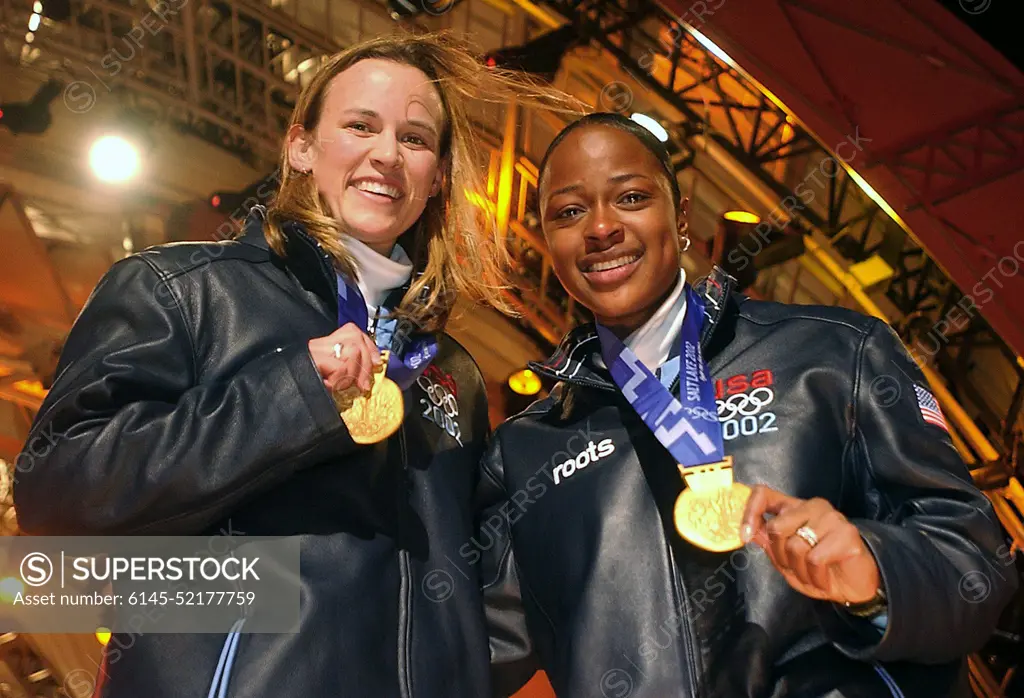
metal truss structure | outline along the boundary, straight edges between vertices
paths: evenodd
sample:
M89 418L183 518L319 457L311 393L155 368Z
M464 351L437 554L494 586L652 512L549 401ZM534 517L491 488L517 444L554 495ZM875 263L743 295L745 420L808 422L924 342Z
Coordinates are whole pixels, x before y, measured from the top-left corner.
M149 107L149 112L236 154L259 168L272 168L301 81L313 73L322 58L342 48L327 36L264 4L210 1L143 4L117 0L71 1L68 18L38 33L31 44L24 44L24 32L33 4L22 0L1 0L0 27L9 46L21 46L21 61L40 62L53 73L72 82L64 96L66 107L84 111L105 94L114 93L129 101ZM382 4L364 0L354 7L346 2L344 17L326 17L357 38L393 23Z
M676 110L680 170L692 164L695 153L713 142L776 197L773 219L818 233L851 264L879 255L894 271L878 300L909 347L931 335L942 346L928 352L956 399L971 405L976 420L1012 470L1019 450L1024 392L1024 368L977 312L951 329L947 317L966 297L918 244L886 213L885 206L843 161L843 149L856 147L857 133L843 143L824 146L709 45L703 36L655 3L644 0L556 0L548 4L575 22L586 36L614 56L627 75ZM271 168L298 88L326 56L342 47L319 32L266 5L242 2L188 2L174 12L113 0L83 3L72 0L69 20L21 47L81 87L65 93L65 99L93 99L100 90L118 91L136 102L147 103L176 124L262 167ZM933 204L1017 162L1021 155L995 145L1014 115L998 113L988 123L968 125L949 134L948 143L908 144L889 155L909 177L917 175ZM505 214L522 270L540 281L540 292L526 304L549 340L571 324L577 313L551 276L550 265L534 257L543 250L527 195L537 176L518 139L510 152L496 153L490 195L502 192L496 211L515 202L514 215ZM381 3L360 0L355 12L326 9L321 19L354 38L395 25ZM984 361L1000 360L1015 386L1009 395L980 395L971 388L971 372L985 349ZM1 0L0 26L8 43L20 41L31 7L21 0ZM958 158L965 171L959 175L935 163L956 158L971 143L976 151L1002 155L1004 161L980 167L980 156ZM483 129L495 148L507 149L492 127ZM155 33L139 31L140 26L155 27Z
M675 132L697 152L710 140L749 173L774 197L771 222L816 233L849 266L878 255L893 271L884 289L869 289L909 348L919 342L957 400L971 405L974 419L998 450L1009 473L1016 469L1022 433L1021 409L1024 402L1024 367L977 312L952 324L949 315L972 289L959 289L913 237L888 214L887 206L859 176L845 165L860 136L853 132L840 144L822 144L694 28L682 22L658 4L644 0L556 0L550 3L578 23L588 37L614 56L627 75L670 107L677 122ZM921 186L934 204L1009 167L1018 167L1021 156L999 132L1016 128L1020 109L992 114L989 122L951 130L947 141L909 144L890 155L902 172L923 179ZM1007 395L982 395L971 388L971 370L980 362L1002 361L1001 373L1014 381L1014 391ZM930 333L939 336L935 352L918 341ZM981 164L981 153L999 155L999 162ZM962 172L943 164L952 159L962 166Z
M920 137L876 155L879 160L891 164L902 179L920 193L922 207L933 209L986 183L1000 178L1024 167L1024 150L1015 136L1021 132L1021 126L1024 121L1024 106L1014 100L1002 106L949 127L940 132ZM957 227L946 219L945 224L955 231Z

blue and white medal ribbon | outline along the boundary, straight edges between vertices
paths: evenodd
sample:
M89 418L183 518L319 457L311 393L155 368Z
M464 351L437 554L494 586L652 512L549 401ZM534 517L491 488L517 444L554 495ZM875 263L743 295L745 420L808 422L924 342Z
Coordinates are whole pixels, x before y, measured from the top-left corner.
M718 419L713 382L700 348L700 332L704 317L704 301L699 295L687 284L687 309L677 342L677 349L680 360L680 395L678 400L607 327L597 325L603 359L620 391L662 445L672 454L688 486L676 501L675 522L681 535L694 544L710 550L725 551L743 547L738 531L750 488L733 481L732 457L725 454L721 426Z
M381 310L386 314L378 321L374 338L380 350L390 349L386 374L403 391L410 387L432 362L438 351L438 343L433 334L407 335L397 336L397 319L387 317L387 308ZM369 331L369 317L365 301L358 287L339 274L338 279L338 327L353 322L364 331Z
M677 343L680 360L680 398L676 398L626 346L607 327L597 324L603 359L620 391L661 443L682 466L689 467L725 460L722 431L718 418L713 384L699 346L699 337L704 311L703 299L687 285L687 310Z

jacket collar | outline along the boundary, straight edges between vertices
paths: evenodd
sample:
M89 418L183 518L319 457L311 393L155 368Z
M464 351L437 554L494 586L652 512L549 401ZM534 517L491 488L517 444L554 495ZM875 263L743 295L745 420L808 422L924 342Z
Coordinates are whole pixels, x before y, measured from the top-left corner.
M337 280L329 257L306 231L301 224L290 222L284 224L283 229L285 240L285 259L279 259L270 248L265 236L264 227L267 213L265 206L255 204L250 211L243 225L242 233L238 241L267 251L275 263L287 268L303 288L319 297L336 313L337 309Z
M240 242L264 249L269 249L269 245L266 239L263 231L263 227L266 216L266 208L262 205L257 204L250 209L243 223L241 235L236 239Z
M600 388L615 389L601 358L600 344L594 323L588 323L572 329L562 340L551 356L543 362L530 362L530 367L537 372L559 381L569 381ZM727 313L727 307L736 281L719 267L715 266L709 275L700 280L694 288L705 300L705 319L701 333L700 343L706 359L710 361L710 349L715 331Z
M300 223L288 222L283 225L286 258L281 261L305 289L319 296L336 315L337 309L338 280L330 257L306 231ZM267 212L263 205L254 205L248 214L238 241L267 251L272 257L277 258L270 249L264 231ZM399 303L412 283L412 278L389 294L383 303L384 307L394 307ZM430 289L424 289L424 296Z

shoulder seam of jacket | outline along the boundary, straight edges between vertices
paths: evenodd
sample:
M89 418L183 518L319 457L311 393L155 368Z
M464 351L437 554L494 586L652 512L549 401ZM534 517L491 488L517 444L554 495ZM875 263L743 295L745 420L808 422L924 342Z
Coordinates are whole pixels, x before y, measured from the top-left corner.
M269 256L265 259L258 260L239 256L209 256L198 262L193 262L188 265L178 265L174 271L164 271L152 259L161 256L162 252L150 249L141 251L134 256L145 259L149 265L160 272L165 280L170 280L180 276L189 274L210 264L217 262L236 261L251 264L265 264L270 262ZM247 244L234 240L227 240L223 241L209 241L195 246L196 250L208 245L218 245L223 242L234 243L240 245ZM231 249L228 245L223 245L224 249ZM261 249L254 246L248 245L254 249Z
M511 533L511 524L509 523L508 535L505 549L502 553L495 571L494 579L489 582L482 580L481 591L488 589L501 579L501 570L507 558L513 556L514 544ZM504 477L499 478L489 467L488 458L484 457L482 461L484 474L497 485L503 498L508 494L504 482ZM501 438L496 429L493 438L493 446L497 451L498 456L504 463L504 456ZM504 465L501 470L504 472Z
M857 398L862 381L864 358L868 341L876 329L884 323L877 318L873 318L858 345L854 367L854 380L851 398L852 425L850 439L856 441L864 442L864 436L859 425L859 405ZM867 468L867 473L873 483L877 484L877 479L871 459L869 449L863 446L865 463ZM886 506L886 517L891 516L893 511L893 506L881 488L875 487Z
M857 346L854 356L852 370L851 392L848 403L849 407L849 418L850 422L846 441L841 452L846 454L848 448L852 457L856 458L856 444L860 432L859 427L858 403L857 398L862 375L864 353L867 341L871 333L872 324L870 325L868 331L864 332ZM843 471L840 483L839 503L843 503L845 494L847 477L846 469L850 467L844 458L841 464ZM871 470L870 459L865 452L865 457L868 462L868 476L874 481L874 476Z
M489 403L487 393L486 378L479 364L476 360L472 353L467 350L464 345L452 336L445 327L440 333L441 338L452 343L456 347L463 352L475 369L480 388L479 392L486 408L483 412L483 417L479 418L483 426L482 433L486 434L491 431L490 419L488 415L489 407Z
M502 438L503 432L507 425L520 418L536 414L541 414L550 410L549 406L542 410L528 408L525 410L509 417L494 430L492 438L495 442L495 446L498 450L499 456L504 464L504 457ZM508 494L503 475L500 479L495 473L493 473L487 465L486 457L483 461L483 472L489 476L499 487L503 494ZM535 404L544 403L553 399L549 394L547 397ZM504 474L504 465L501 472ZM557 400L552 402L557 405Z
M145 255L139 255L140 259L149 267L157 277L160 282L165 284L174 299L174 303L183 324L190 346L191 380L192 384L196 384L198 380L196 343L193 334L193 330L184 312L181 301L166 282L173 277L166 274L160 269Z
M855 426L859 408L857 398L860 386L863 370L864 357L866 353L867 344L877 329L885 324L877 318L872 318L858 345L855 359L854 372L855 381L851 398L851 402L854 410Z
M474 367L483 384L485 382L484 373L472 353L467 350L466 347L444 328L441 332L441 336L452 343L462 351L467 356Z
M550 393L546 397L532 404L522 411L507 418L499 428L511 423L519 419L540 414L548 413L553 409L555 405L559 404L559 400L555 399Z
M774 320L767 321L754 318L746 314L741 310L736 314L745 320L758 325L765 326L772 325L795 320L803 320L841 326L847 328L865 336L871 333L872 325L865 329L844 321L830 318L818 317L802 314L779 318ZM877 321L877 317L872 319Z
M867 342L875 325L872 323L859 341L854 357L853 374L854 378L851 390L850 402L853 416L851 430L852 431L856 429L859 421L858 416L859 404L857 399L863 372L863 364L866 347Z

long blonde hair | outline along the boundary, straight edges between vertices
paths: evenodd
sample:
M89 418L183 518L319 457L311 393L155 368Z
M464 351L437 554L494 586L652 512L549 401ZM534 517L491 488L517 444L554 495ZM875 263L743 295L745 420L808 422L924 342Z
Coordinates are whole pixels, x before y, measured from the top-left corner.
M581 115L587 106L556 89L541 85L521 73L485 67L464 43L443 32L419 35L385 36L365 41L330 57L299 96L288 127L299 125L311 134L320 121L325 95L333 78L359 61L374 58L411 66L423 72L438 89L446 119L439 155L445 167L440 195L429 198L421 218L400 238L418 273L395 313L425 331L442 330L459 293L507 312L513 311L502 295L509 252L493 217L468 200L467 192L483 195L486 165L478 156L487 150L479 145L469 114L472 103L508 103L513 100L527 108L546 108L573 117ZM285 256L285 224L290 221L299 222L333 260L337 269L355 279L357 272L341 238L339 226L311 177L291 168L286 139L280 162L281 183L279 192L269 210L265 234L269 244L280 256Z

